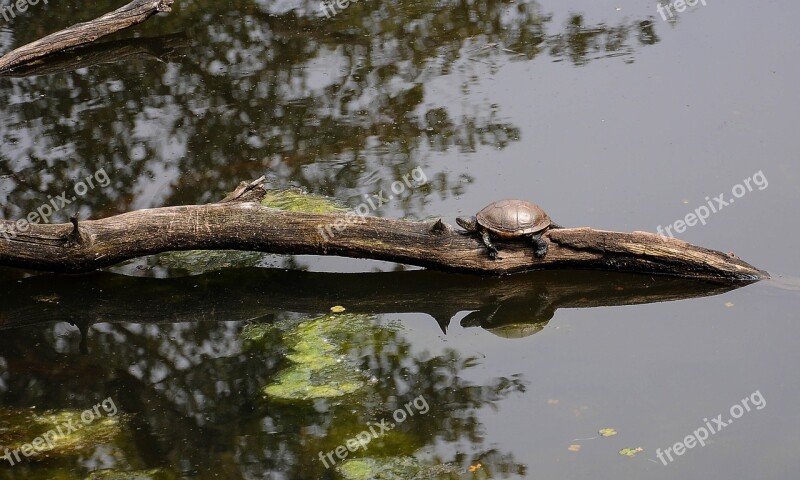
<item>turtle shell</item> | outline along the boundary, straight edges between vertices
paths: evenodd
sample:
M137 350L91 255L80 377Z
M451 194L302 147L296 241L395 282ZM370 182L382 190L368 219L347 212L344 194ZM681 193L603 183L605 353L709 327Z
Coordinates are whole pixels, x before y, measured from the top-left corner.
M550 226L551 220L541 207L528 201L512 199L497 201L487 206L477 213L476 218L478 224L500 237L510 238L540 232Z

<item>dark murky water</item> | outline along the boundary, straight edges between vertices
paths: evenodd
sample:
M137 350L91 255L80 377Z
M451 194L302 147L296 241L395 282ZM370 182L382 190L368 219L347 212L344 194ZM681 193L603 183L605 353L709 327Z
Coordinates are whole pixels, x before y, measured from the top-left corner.
M372 213L382 216L420 218L470 214L500 196L536 200L558 223L627 231L672 227L689 213L717 210L676 236L689 242L737 254L775 278L737 290L646 276L564 272L491 279L418 271L386 263L319 257L237 256L239 268L217 269L166 255L79 277L0 272L0 478L83 478L96 470L149 471L150 478L350 478L366 461L338 468L346 460L368 459L388 470L372 478L411 478L420 471L432 478L797 478L798 473L800 381L792 373L797 357L800 258L797 253L800 50L797 2L704 1L664 22L655 2L391 2L364 0L325 18L318 2L187 2L82 54L80 59L105 58L100 64L0 78L0 219L20 219L92 175L96 185L51 218L59 223L75 212L94 219L140 208L207 202L221 198L239 182L266 175L270 187L298 186L352 207L419 167L425 184L409 188ZM7 51L77 21L117 8L119 2L38 3L8 22L0 15L0 51ZM53 426L88 410L93 422L115 421L73 445L65 433L50 451L16 461L1 456L49 429L29 425L51 409ZM338 381L335 393L316 386L309 400L269 396L303 375ZM347 441L367 431L372 439L365 447L347 451ZM314 321L335 305L345 305L349 315ZM382 419L398 424L392 431L379 432ZM642 448L630 458L618 452Z

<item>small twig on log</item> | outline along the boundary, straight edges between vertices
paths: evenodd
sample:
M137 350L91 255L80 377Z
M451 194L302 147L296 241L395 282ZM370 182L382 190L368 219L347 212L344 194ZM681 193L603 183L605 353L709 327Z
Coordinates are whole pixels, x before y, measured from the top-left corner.
M333 255L391 261L435 269L483 274L505 274L529 270L560 269L593 269L661 274L696 278L750 281L768 278L768 274L731 255L646 232L620 233L581 228L550 229L542 237L550 244L546 258L535 258L529 241L504 241L498 260L491 260L476 236L464 234L441 222L421 222L373 217L357 217L352 212L332 214L289 212L263 206L259 203L266 193L259 181L244 182L222 203L145 209L98 220L83 221L79 230L83 242L52 242L53 238L67 238L74 229L73 225L27 225L20 232L13 221L0 221L0 265L61 272L83 272L105 267L136 257L177 250L243 250L285 254Z
M241 182L237 188L217 203L226 203L236 201L242 202L243 201L260 201L263 197L264 190L259 188L267 177L263 176L251 182Z
M174 0L135 0L120 8L90 21L77 24L16 49L0 58L0 72L8 70L18 66L26 64L55 52L90 43L102 37L145 21L156 13L163 12L170 12Z

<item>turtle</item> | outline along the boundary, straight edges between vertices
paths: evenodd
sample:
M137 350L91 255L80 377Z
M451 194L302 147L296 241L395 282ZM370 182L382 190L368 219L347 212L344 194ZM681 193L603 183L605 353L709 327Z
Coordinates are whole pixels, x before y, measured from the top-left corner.
M563 228L553 223L543 209L534 203L517 199L509 199L493 202L478 212L475 217L460 217L456 219L457 224L469 232L480 234L483 242L489 251L489 257L494 260L499 252L491 241L492 236L503 239L512 239L530 237L535 248L534 252L535 258L543 258L548 250L548 243L540 237L549 228Z

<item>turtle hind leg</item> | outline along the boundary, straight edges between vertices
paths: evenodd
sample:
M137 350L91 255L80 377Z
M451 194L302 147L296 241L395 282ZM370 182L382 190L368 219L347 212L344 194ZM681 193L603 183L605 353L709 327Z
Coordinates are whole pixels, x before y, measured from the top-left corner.
M482 229L480 233L483 242L489 251L489 256L491 259L495 259L498 253L497 248L493 244L489 233L487 229Z
M548 244L545 240L541 238L541 234L538 234L531 237L535 249L534 254L536 258L543 258L547 254L548 250Z

